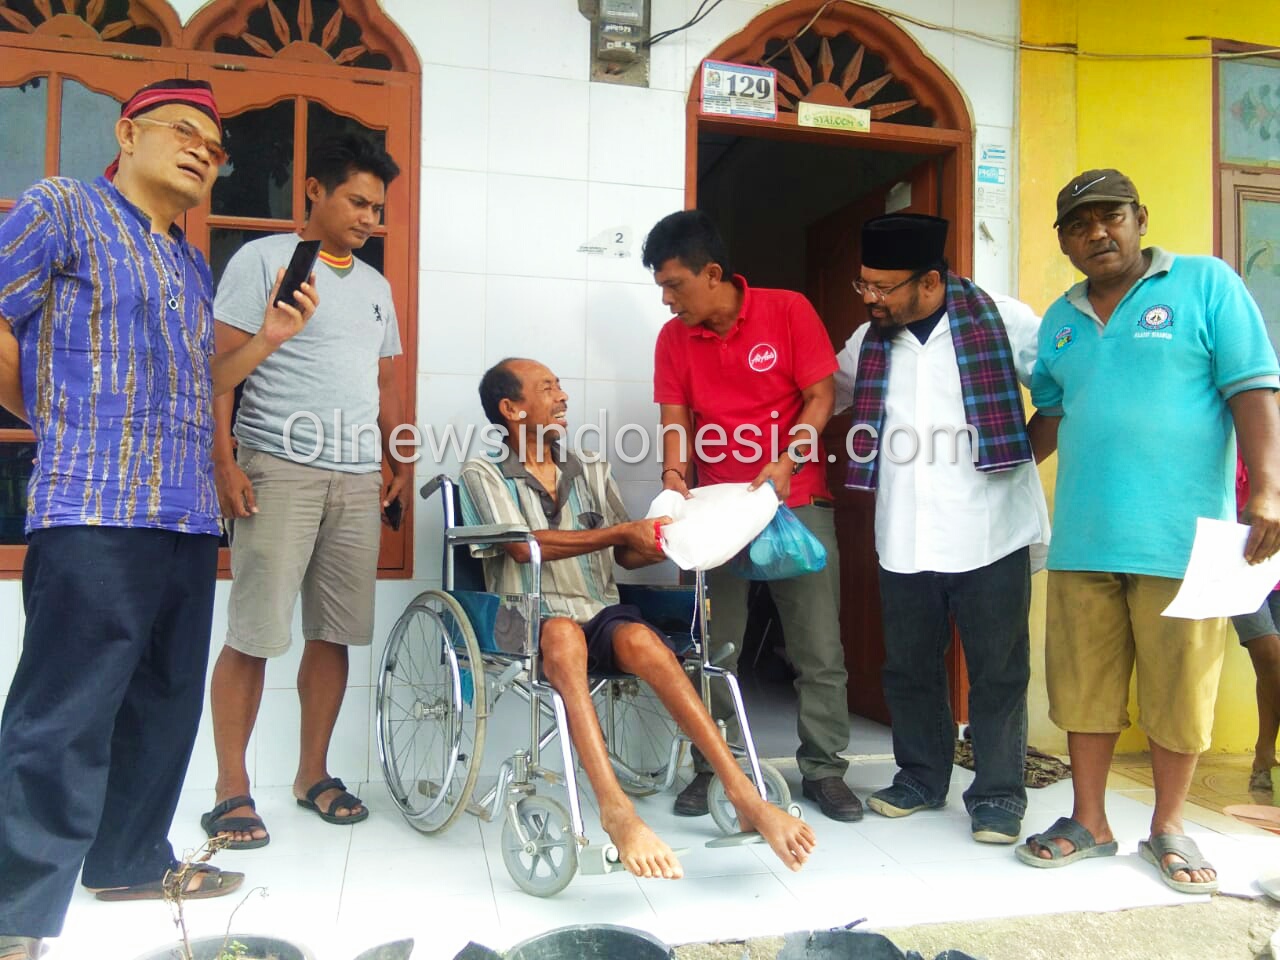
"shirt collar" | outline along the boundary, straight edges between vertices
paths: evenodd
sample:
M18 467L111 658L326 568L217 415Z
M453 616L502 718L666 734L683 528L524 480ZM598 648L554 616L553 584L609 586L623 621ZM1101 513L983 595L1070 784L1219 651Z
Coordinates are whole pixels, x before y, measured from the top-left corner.
M556 495L554 500L538 480L529 473L513 448L504 444L503 451L497 458L497 465L503 477L521 481L538 495L544 515L551 522L557 522L561 509L566 502L574 481L583 474L583 468L580 460L574 452L556 447L555 457L559 467Z
M739 314L734 326L725 334L724 339L732 337L740 330L747 320L752 292L744 276L735 273L730 281L741 291L742 299ZM719 339L719 335L702 324L689 328L689 337L712 338Z
M148 215L121 192L113 180L109 180L104 176L100 176L93 182L96 187L108 193L122 208L136 219L145 231L151 232L151 221ZM168 235L185 250L187 246L184 231L175 223L170 226Z
M1169 272L1175 260L1175 256L1159 247L1154 246L1147 248L1142 251L1150 254L1150 263L1146 271L1134 285L1130 292L1148 279L1157 275ZM1087 278L1078 282L1067 290L1065 296L1068 302L1079 311L1094 320L1100 326L1104 326L1088 298L1088 282Z

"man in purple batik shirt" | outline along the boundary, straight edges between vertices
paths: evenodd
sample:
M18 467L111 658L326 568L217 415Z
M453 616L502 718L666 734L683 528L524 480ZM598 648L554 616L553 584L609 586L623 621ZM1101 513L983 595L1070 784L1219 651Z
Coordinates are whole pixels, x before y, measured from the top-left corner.
M115 131L121 154L92 184L61 178L42 180L27 191L0 225L0 404L33 425L38 450L29 487L23 589L26 620L22 652L0 723L0 960L39 957L42 937L59 935L77 875L103 900L160 899L162 878L177 863L167 837L201 714L217 560L218 505L210 462L214 395L230 389L306 322L315 306L310 284L292 305L268 308L261 335L213 362L212 276L201 254L189 246L175 220L207 199L222 162L221 123L208 83L170 79L143 88L124 104ZM244 877L203 865L192 874L186 897L200 899L232 892Z

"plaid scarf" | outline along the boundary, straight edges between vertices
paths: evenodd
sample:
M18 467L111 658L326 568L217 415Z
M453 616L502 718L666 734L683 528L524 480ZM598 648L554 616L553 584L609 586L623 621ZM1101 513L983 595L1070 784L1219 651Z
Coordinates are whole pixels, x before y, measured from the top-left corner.
M969 280L951 273L947 274L946 305L959 371L966 420L977 432L977 469L986 472L1006 470L1033 459L1021 394L1007 332L993 300ZM875 490L877 485L878 441L883 424L888 376L889 352L884 334L873 326L864 340L859 355L853 402L854 428L869 426L875 429L874 435L861 428L853 436L853 451L858 459L851 460L845 486L852 489Z

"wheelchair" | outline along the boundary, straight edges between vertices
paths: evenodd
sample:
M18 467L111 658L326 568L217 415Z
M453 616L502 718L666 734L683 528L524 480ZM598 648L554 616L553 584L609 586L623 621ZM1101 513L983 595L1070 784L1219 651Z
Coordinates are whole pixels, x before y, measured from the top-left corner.
M389 792L408 824L426 834L443 833L466 812L490 822L502 816L501 855L512 880L527 894L546 898L563 890L577 872L600 874L624 868L612 843L589 843L585 832L564 701L539 673L541 566L539 545L533 535L519 526L459 526L459 487L450 477L440 474L420 488L423 500L440 491L444 516L442 590L426 590L408 604L390 634L382 658L376 703L376 733L379 758ZM670 789L689 741L645 684L627 674L590 675L589 684L613 768L624 791L637 798ZM712 682L726 684L743 734L732 750L765 799L800 816L781 773L758 758L736 676L706 658L710 606L700 572L693 588L620 586L623 602L637 604L651 624L670 633L688 674L709 705ZM475 797L485 745L487 721L497 701L510 694L528 704L529 740L501 762L494 785ZM468 547L527 543L531 589L525 596L507 597L486 593L480 561L471 557ZM710 814L722 834L706 846L725 846L759 839L754 834L739 834L735 811L718 777L709 789ZM564 787L567 804L536 792L535 782ZM541 755L556 744L564 772L544 767Z

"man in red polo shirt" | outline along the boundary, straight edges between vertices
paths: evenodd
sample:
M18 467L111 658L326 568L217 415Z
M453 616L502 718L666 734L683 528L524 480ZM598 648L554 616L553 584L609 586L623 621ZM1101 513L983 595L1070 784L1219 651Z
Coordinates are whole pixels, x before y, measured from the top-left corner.
M826 455L819 437L834 408L836 359L827 333L811 304L801 294L783 290L749 288L744 278L731 273L724 244L709 216L699 211L682 211L665 217L649 232L642 255L674 316L660 332L655 353L655 401L660 405L663 430L663 487L687 494L690 486L730 482L773 483L779 496L827 549L825 570L768 584L783 626L787 653L797 673L799 747L797 756L805 794L830 818L851 822L862 817L862 805L843 780L849 763L838 754L848 744L847 677L839 628L839 569L832 503L825 477ZM733 670L746 624L748 583L721 567L707 572L714 622L713 647L732 642L736 651L718 662ZM695 754L696 776L676 800L675 813L692 816L706 813L710 768ZM722 686L714 686L713 713L730 722L734 715Z

